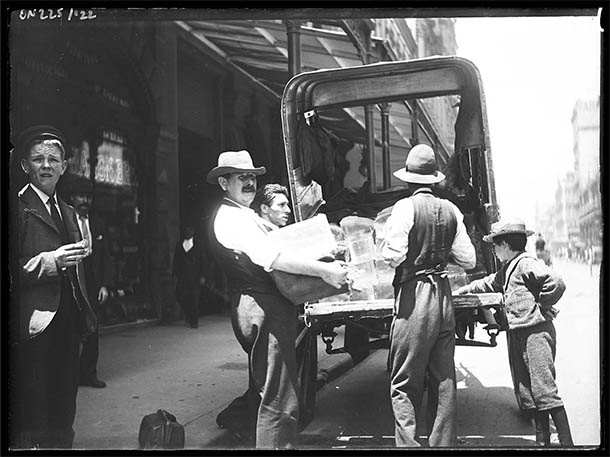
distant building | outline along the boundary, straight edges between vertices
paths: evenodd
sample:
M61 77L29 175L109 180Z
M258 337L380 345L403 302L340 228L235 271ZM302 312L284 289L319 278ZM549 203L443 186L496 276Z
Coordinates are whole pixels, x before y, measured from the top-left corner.
M574 107L572 120L574 143L574 169L578 176L579 185L578 204L578 222L580 247L584 248L601 246L601 201L600 178L600 124L599 99L594 100L578 100Z
M586 184L591 181L599 181L600 171L599 149L600 123L599 99L595 100L578 100L573 110L572 120L573 134L574 169L577 173L579 183Z
M579 242L579 235L576 216L577 210L578 183L573 172L568 172L565 177L558 181L555 196L555 202L550 212L548 220L552 225L547 241L550 241L550 246L554 254L561 252L572 254L576 246ZM537 226L544 226L540 221Z
M537 226L545 230L547 240L551 240L551 247L555 253L568 253L573 257L584 258L589 247L600 251L602 232L600 176L600 142L599 99L594 100L578 100L574 107L572 117L574 170L558 181L554 204L547 212L537 211L536 220Z

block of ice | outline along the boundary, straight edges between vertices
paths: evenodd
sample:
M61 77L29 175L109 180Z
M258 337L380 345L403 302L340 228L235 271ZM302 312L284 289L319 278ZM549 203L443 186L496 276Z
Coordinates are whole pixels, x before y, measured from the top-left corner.
M348 239L347 245L350 256L350 261L354 263L359 263L372 260L375 258L375 247L372 235L365 235L358 238L353 239Z
M354 216L347 216L342 219L339 223L346 235L347 239L352 239L359 238L363 236L372 236L374 228L374 224L373 220L364 217Z
M337 246L327 218L325 214L318 214L312 218L292 224L269 233L269 235L278 246L282 252L289 252L295 256L307 259L318 259L329 254L335 250Z

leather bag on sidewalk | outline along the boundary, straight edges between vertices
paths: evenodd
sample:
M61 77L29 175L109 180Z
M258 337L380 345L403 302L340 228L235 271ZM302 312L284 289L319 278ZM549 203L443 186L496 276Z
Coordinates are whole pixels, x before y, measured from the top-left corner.
M175 416L160 408L156 413L146 415L142 420L139 431L138 440L140 449L183 449L185 444L185 431L184 426L178 423Z

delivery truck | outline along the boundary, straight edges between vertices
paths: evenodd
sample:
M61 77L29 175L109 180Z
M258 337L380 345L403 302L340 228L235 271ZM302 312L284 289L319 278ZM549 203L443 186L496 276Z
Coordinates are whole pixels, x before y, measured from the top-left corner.
M285 295L301 305L301 329L297 341L301 395L302 424L312 418L315 402L317 363L317 345L321 338L329 354L348 352L357 363L373 348L387 346L393 308L393 269L380 257L385 222L395 202L410 195L405 183L393 177L392 172L404 165L407 152L414 144L427 143L436 151L437 165L447 178L434 189L436 194L455 203L463 214L468 233L476 250L476 267L466 271L455 265L448 265L452 289L496 271L498 267L490 244L481 240L499 216L483 88L479 71L471 61L453 55L300 73L287 82L281 101L281 116L288 181L295 223L321 217L327 222L339 247L334 254L350 266L354 283L340 290L328 290L314 285L313 295L304 281L275 277ZM501 294L453 296L456 316L456 344L495 347L498 333L507 328ZM336 330L344 328L344 347L335 347ZM339 126L344 124L347 134L343 134Z

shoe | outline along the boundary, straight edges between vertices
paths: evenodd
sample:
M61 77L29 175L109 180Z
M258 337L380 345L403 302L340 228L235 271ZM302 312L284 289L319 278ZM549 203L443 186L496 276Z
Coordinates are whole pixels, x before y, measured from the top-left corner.
M80 385L84 386L88 386L96 388L104 388L106 387L106 383L96 378L95 379L80 381Z

